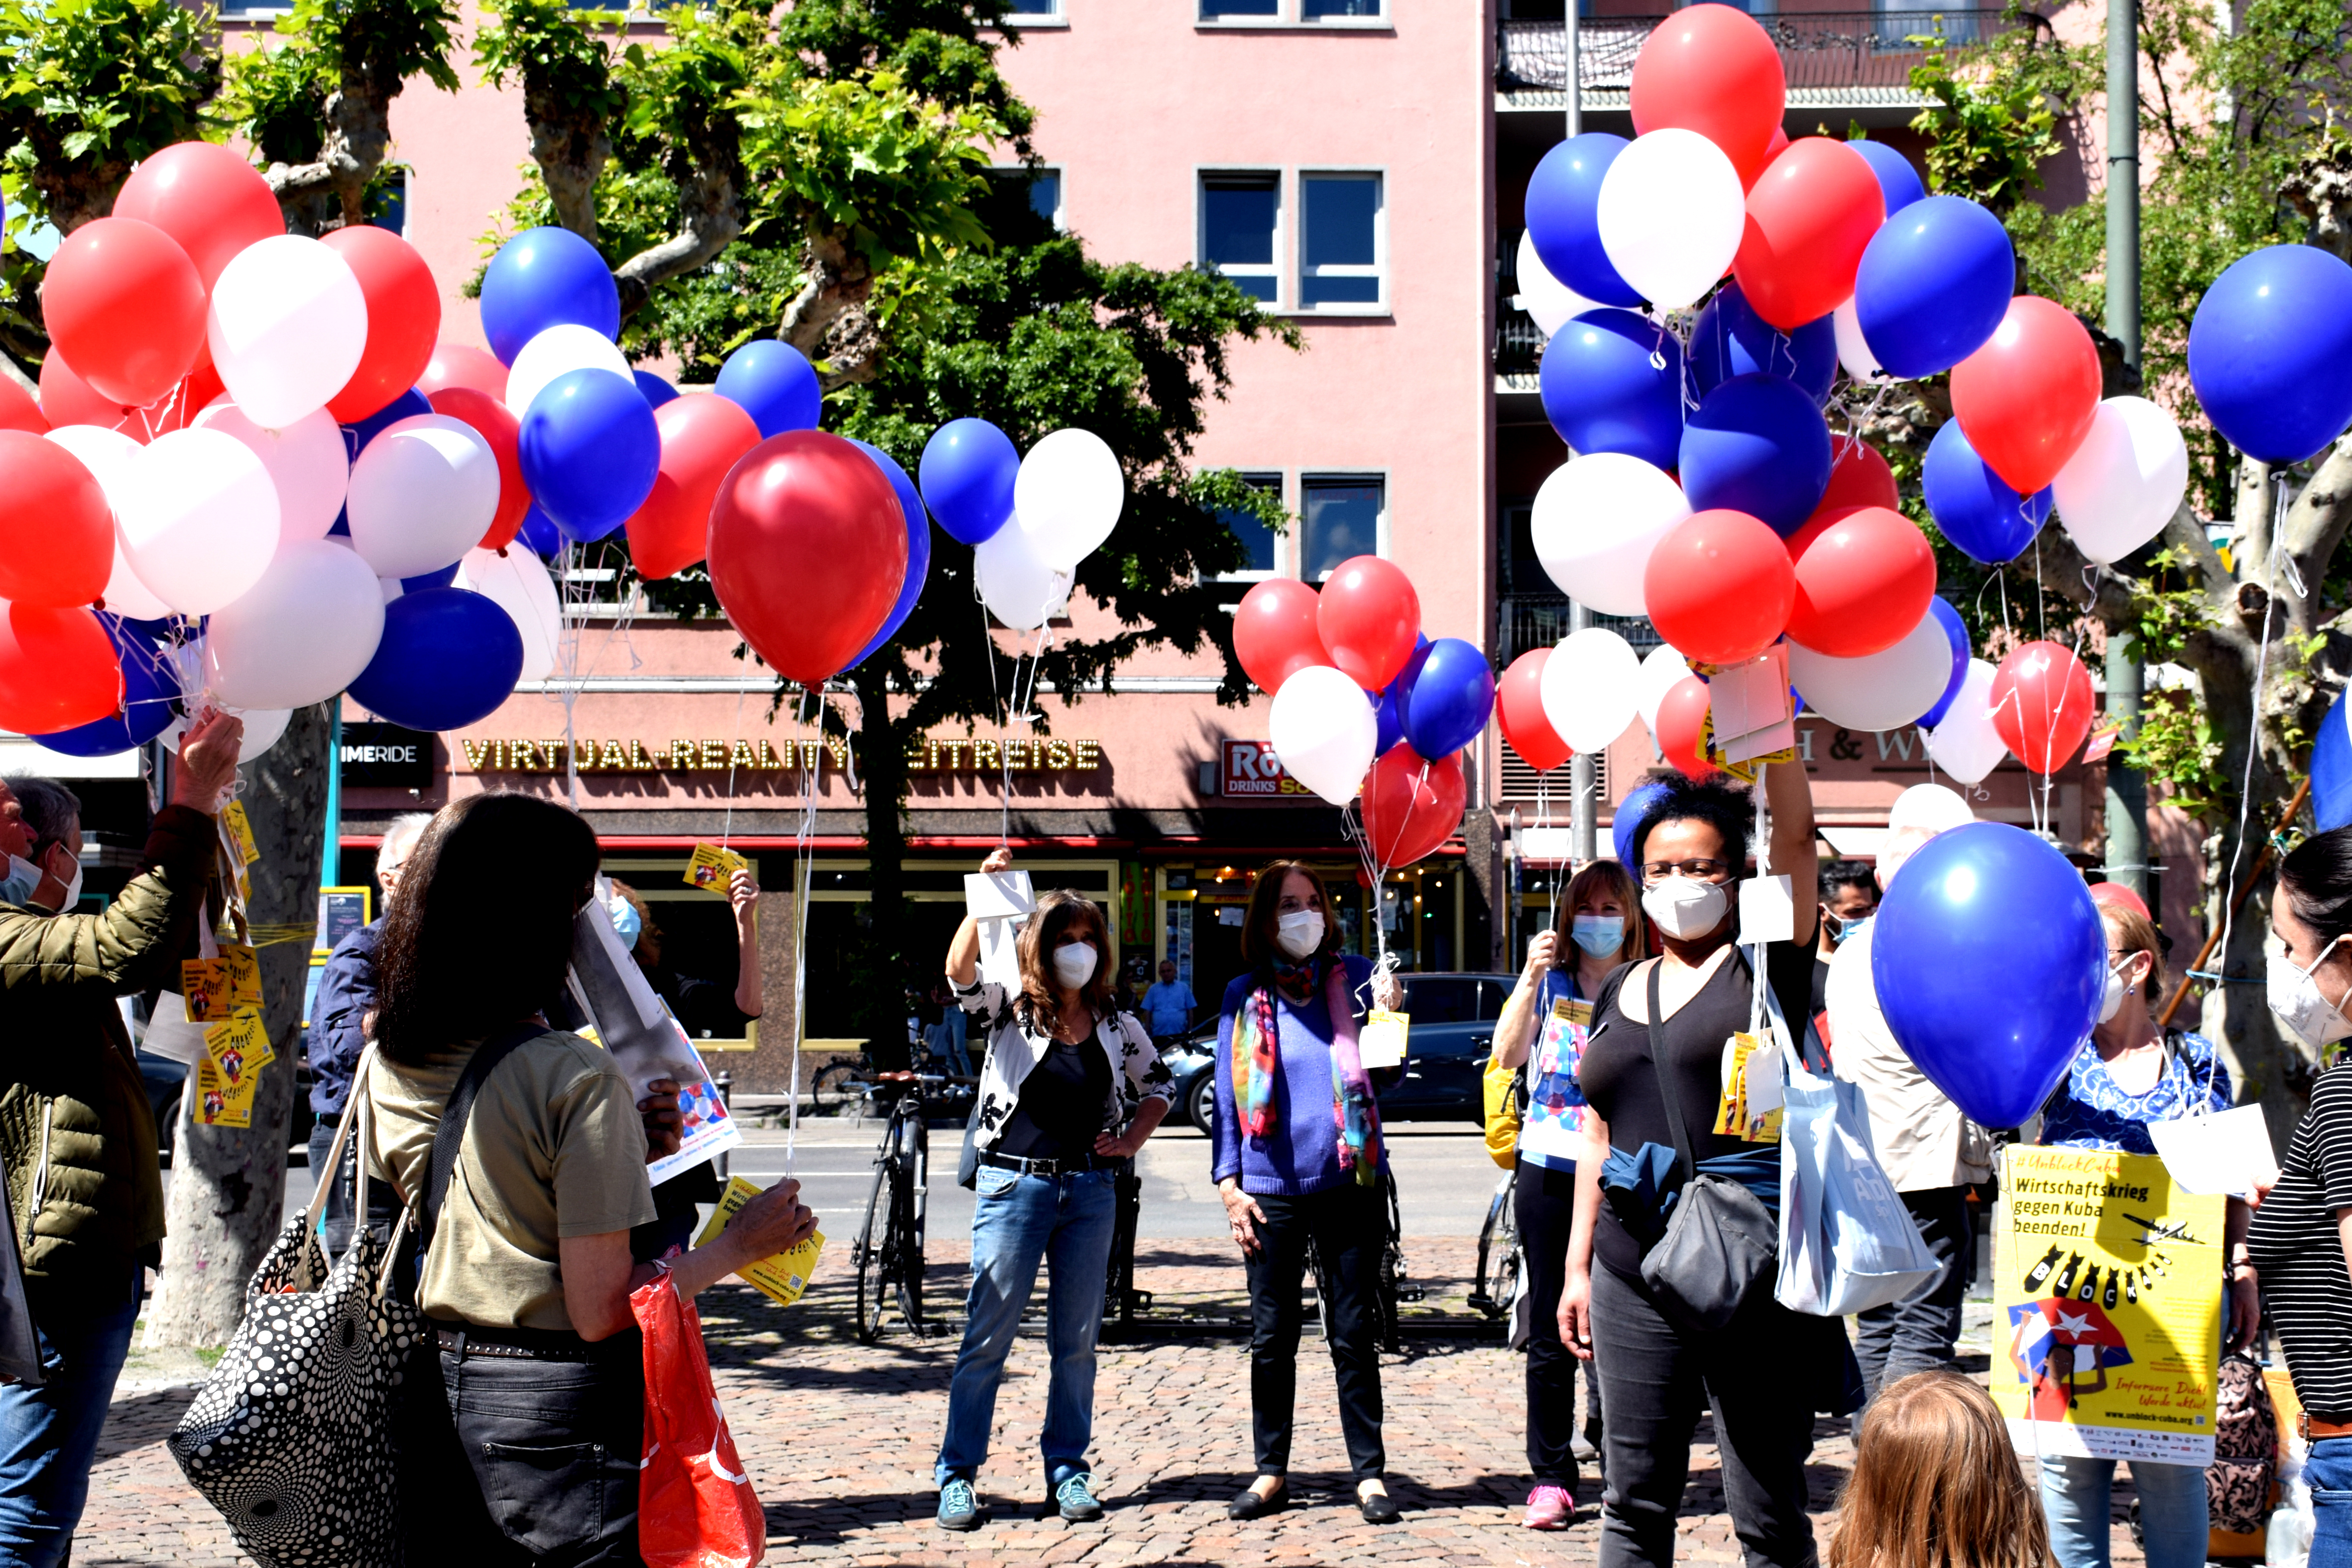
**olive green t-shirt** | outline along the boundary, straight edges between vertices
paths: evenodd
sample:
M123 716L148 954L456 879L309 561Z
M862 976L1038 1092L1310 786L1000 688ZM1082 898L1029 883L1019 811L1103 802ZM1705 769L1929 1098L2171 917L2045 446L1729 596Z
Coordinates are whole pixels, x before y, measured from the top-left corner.
M560 1239L626 1230L657 1217L646 1170L646 1142L630 1088L605 1051L575 1035L549 1030L516 1047L491 1071L476 1100L420 1283L420 1305L428 1316L496 1328L571 1330L558 1260ZM475 1047L435 1054L421 1069L374 1058L368 1086L375 1113L378 1173L392 1180L405 1198L418 1195L427 1177L439 1115Z

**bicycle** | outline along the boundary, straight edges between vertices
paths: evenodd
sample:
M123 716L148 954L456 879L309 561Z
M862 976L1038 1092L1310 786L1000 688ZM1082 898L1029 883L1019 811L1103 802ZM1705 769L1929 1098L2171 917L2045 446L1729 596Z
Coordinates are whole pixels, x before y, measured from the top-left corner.
M1380 1349L1393 1353L1402 1352L1401 1304L1423 1301L1426 1291L1408 1282L1402 1247L1401 1210L1398 1189L1392 1173L1382 1171L1380 1185L1385 1211L1386 1229L1374 1282L1375 1341ZM1327 1342L1332 1335L1329 1276L1318 1249L1310 1238L1307 1248L1307 1266L1315 1283L1319 1324Z
M947 1084L945 1077L905 1071L875 1074L866 1091L869 1098L886 1098L892 1106L875 1155L875 1178L864 1219L851 1252L856 1279L856 1333L861 1343L873 1344L882 1334L884 1316L894 1300L905 1326L919 1336L930 1331L922 1313L922 1280L929 1163L928 1131L923 1114L925 1088Z
M1476 1268L1467 1304L1491 1320L1502 1320L1511 1313L1517 1297L1525 1261L1516 1217L1516 1184L1518 1173L1516 1167L1504 1174L1496 1190L1478 1237Z
M1115 1173L1115 1215L1113 1242L1108 1266L1104 1303L1104 1319L1130 1324L1138 1311L1150 1310L1153 1294L1134 1289L1134 1255L1139 1220L1141 1180L1132 1158L1122 1162Z

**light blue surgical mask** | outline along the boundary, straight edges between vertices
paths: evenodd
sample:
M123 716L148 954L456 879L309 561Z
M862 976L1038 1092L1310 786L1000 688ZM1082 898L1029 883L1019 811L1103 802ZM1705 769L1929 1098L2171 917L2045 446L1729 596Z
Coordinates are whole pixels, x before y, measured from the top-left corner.
M0 903L23 907L28 905L31 897L43 879L41 868L33 862L18 856L11 855L7 860L7 875L0 880Z
M1578 915L1572 918L1570 938L1580 947L1597 957L1612 956L1621 951L1624 938L1624 921L1622 916Z
M633 947L642 929L641 918L635 907L626 900L615 895L607 901L606 908L615 931L625 949Z

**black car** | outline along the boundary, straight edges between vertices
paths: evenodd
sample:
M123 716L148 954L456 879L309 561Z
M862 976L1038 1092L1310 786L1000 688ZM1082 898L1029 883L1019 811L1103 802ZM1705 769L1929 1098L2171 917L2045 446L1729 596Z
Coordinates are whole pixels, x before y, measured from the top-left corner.
M1400 975L1406 992L1404 1011L1411 1019L1405 1076L1379 1097L1383 1118L1397 1121L1482 1121L1484 1112L1480 1077L1492 1052L1493 1026L1516 980L1513 975L1469 973L1405 973ZM1176 1112L1205 1132L1213 1129L1214 1062L1219 1022L1213 1016L1162 1054L1177 1079Z

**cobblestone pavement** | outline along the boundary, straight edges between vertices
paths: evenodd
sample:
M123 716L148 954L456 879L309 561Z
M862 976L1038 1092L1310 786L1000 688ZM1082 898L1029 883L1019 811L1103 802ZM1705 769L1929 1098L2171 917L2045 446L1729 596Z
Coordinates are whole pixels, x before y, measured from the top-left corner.
M781 1311L744 1287L722 1286L702 1297L705 1328L721 1399L769 1518L769 1562L1006 1568L1034 1564L1343 1564L1377 1558L1384 1568L1464 1564L1534 1568L1592 1562L1598 1540L1590 1476L1572 1530L1541 1536L1516 1524L1524 1496L1521 1361L1494 1338L1408 1337L1403 1355L1383 1358L1391 1488L1407 1510L1397 1525L1368 1527L1353 1508L1328 1372L1311 1332L1304 1346L1293 1486L1299 1506L1264 1522L1228 1522L1223 1506L1251 1477L1246 1353L1240 1337L1161 1327L1101 1352L1094 1455L1106 1520L1079 1527L1037 1517L1043 1484L1034 1456L1047 1376L1042 1333L1026 1334L1014 1351L997 1406L992 1458L980 1487L992 1522L968 1537L936 1530L930 1475L956 1345L953 1334L918 1341L896 1331L873 1348L854 1342L844 1245L799 1306ZM162 1443L193 1394L183 1370L177 1382L128 1381L113 1404L75 1563L242 1564L219 1516L186 1488ZM1153 1318L1217 1318L1243 1308L1242 1270L1219 1244L1146 1243L1137 1284L1155 1294ZM1681 1516L1679 1557L1695 1563L1738 1561L1707 1426L1702 1421ZM1408 1249L1413 1277L1429 1290L1420 1314L1465 1317L1472 1244L1428 1240ZM1821 1421L1810 1473L1815 1511L1831 1507L1852 1458L1845 1422ZM927 1295L955 1316L966 1279L962 1244L933 1242ZM2140 1557L2123 1529L2116 1531L2116 1568L2136 1568ZM2122 1519L2130 1489L2119 1475L2115 1507Z

